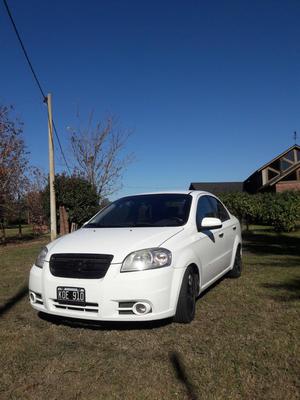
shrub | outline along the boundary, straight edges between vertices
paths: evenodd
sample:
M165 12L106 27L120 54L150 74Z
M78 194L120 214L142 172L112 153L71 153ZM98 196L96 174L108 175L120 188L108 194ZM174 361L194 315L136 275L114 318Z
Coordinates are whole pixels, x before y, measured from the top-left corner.
M257 223L259 219L259 215L261 214L262 202L262 195L251 195L247 193L241 193L235 192L237 193L231 193L221 194L220 197L227 207L231 213L237 217L241 221L248 225L250 223Z
M242 222L247 224L252 223L264 224L273 226L276 231L284 231L288 232L296 228L297 223L300 219L300 192L284 192L282 193L268 193L251 195L246 193L231 193L221 194L220 197L231 213L235 215Z
M58 218L59 206L64 206L69 216L70 223L74 222L80 225L92 217L99 209L99 199L96 188L83 178L78 176L72 176L70 177L63 174L61 175L56 175L55 178L56 205ZM49 183L44 191L44 207L47 215L50 216L49 201Z
M300 218L300 193L294 192L282 192L284 193L272 194L268 193L264 195L263 205L261 218L265 224L272 225L276 231L283 231L288 232L295 229L298 222Z

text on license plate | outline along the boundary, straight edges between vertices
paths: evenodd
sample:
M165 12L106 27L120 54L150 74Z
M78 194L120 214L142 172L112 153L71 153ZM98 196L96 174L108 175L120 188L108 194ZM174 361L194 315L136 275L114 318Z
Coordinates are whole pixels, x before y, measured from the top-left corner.
M58 302L62 302L73 303L73 304L78 303L82 304L85 303L85 290L84 288L70 287L57 287L57 300Z

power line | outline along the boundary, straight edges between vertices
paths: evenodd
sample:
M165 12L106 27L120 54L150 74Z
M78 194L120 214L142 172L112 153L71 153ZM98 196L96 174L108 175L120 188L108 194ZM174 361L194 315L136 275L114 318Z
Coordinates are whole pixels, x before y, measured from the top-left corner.
M35 81L43 98L43 102L47 102L47 98L40 82L34 69L27 52L23 42L17 28L9 8L6 0L3 0L4 5L6 9L8 15L13 26L14 30L19 42L30 69L33 75ZM56 127L54 123L53 118L52 121L56 138L63 158L67 168L71 175L71 171L66 159L59 137Z
M62 147L57 131L54 121L52 120L54 130L55 134L56 137L58 142L61 153L67 168L71 176L71 173L72 175L70 168L68 164L64 153Z
M32 73L40 91L43 97L44 100L46 97L38 78L36 73L35 72L24 45L17 28L9 8L6 0L3 0L4 4L5 7L12 24L15 32L20 44L24 54Z

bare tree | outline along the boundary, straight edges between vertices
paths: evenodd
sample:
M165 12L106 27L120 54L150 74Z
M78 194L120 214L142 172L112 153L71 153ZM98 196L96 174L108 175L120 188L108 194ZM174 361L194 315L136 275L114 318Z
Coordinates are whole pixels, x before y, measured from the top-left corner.
M83 129L79 127L76 129L69 128L71 134L70 138L71 148L75 163L74 172L82 176L96 187L100 199L103 199L115 192L121 187L120 183L124 172L129 163L133 162L133 154L126 154L125 149L131 132L121 129L117 119L112 116L107 117L104 121L93 123L93 113L91 113L88 122L87 127Z
M5 240L4 220L11 210L11 204L21 204L20 201L24 193L27 181L25 174L26 168L28 164L28 154L26 150L24 141L22 137L23 125L21 122L11 116L11 112L13 111L13 107L0 105L0 221L3 239Z
M28 223L33 225L34 231L39 230L46 229L46 214L44 208L43 193L48 181L47 177L43 171L39 168L35 167L30 167L29 181L26 196L27 217Z
M14 180L23 175L28 164L27 154L25 148L24 140L22 138L23 124L17 120L13 120L10 115L10 113L14 108L0 105L0 186L1 194L8 192L14 185Z

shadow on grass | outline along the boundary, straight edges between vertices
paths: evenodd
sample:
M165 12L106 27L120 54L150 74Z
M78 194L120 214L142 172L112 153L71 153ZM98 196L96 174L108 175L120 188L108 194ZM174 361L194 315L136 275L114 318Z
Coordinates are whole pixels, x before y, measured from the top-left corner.
M278 234L276 235L270 235L261 233L243 232L243 246L245 250L249 251L254 254L264 254L281 255L300 256L300 238L292 237L287 236Z
M254 261L252 258L251 262L247 262L248 266L253 266L253 265L262 267L279 268L300 267L300 260L299 256L291 256L287 255L285 256L281 256L277 255L272 257L272 254L268 255L269 254L262 254L257 256L257 257Z
M189 400L198 400L198 397L194 386L186 371L182 358L179 353L175 352L173 352L169 354L169 358L173 368L176 374L177 379L185 386Z
M276 300L285 302L299 300L300 298L300 278L296 278L289 281L280 283L268 283L261 285L265 288L270 289L277 292L273 296L272 294L272 298Z
M213 291L216 287L224 281L224 280L229 279L226 274L219 279L208 287L203 291L201 292L197 298L197 301L204 297L209 293Z
M0 317L10 310L10 309L26 296L28 293L28 286L26 285L24 285L14 296L9 299L2 305L0 305Z
M134 321L130 322L124 321L125 322L117 321L100 321L86 320L53 315L40 312L39 311L38 315L41 319L45 321L50 322L56 325L64 325L68 326L72 328L83 328L93 330L134 330L147 329L147 330L159 328L168 325L172 322L172 318L165 319L161 320L151 321Z

